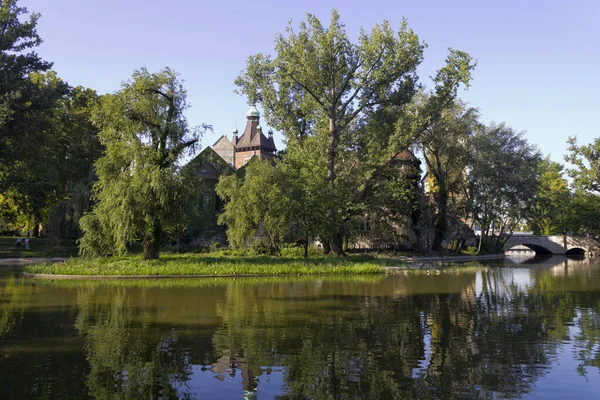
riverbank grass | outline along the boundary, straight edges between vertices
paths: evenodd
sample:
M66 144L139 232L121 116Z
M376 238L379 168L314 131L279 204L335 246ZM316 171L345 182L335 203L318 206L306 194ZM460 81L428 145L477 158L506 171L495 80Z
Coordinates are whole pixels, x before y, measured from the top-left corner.
M384 272L384 266L391 266L391 260L361 255L361 256L334 257L316 256L305 259L268 256L226 256L218 254L163 254L159 260L141 261L139 255L107 258L74 258L64 262L51 264L40 264L25 266L25 272L32 274L78 275L113 276L119 275L128 276L173 275L263 275L316 274L344 275L349 274L375 274ZM404 265L399 261L392 263L398 266Z

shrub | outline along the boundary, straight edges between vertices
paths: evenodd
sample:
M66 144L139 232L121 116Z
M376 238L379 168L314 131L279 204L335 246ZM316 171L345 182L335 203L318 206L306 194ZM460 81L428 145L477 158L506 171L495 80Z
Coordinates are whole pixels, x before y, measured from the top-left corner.
M282 257L291 258L300 258L304 256L304 247L298 245L294 243L285 243L280 247L281 255ZM308 252L308 256L314 256L316 253L312 246L309 246Z
M270 253L270 249L269 248L263 241L259 239L255 239L251 244L249 253L253 255L266 255Z
M464 253L470 255L477 255L478 253L478 248L475 246L468 246Z

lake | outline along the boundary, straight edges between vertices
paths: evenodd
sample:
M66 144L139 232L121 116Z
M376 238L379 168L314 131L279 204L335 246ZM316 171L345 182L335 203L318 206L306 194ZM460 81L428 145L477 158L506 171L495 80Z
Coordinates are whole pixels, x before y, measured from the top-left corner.
M150 399L308 399L481 398L600 398L600 260L556 258L544 259L508 259L492 264L468 263L462 268L453 267L440 272L412 271L380 276L344 277L236 278L97 281L51 281L23 278L18 268L0 268L0 399L49 398Z

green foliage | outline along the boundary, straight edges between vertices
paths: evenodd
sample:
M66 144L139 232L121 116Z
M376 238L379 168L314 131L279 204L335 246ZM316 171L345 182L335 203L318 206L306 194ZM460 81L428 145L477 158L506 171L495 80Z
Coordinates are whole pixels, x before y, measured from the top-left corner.
M251 243L249 251L249 255L266 255L270 253L270 249L269 248L262 240L258 239L254 239Z
M26 8L17 6L17 0L7 0L0 3L0 24L3 28L0 38L0 68L2 72L0 79L0 192L18 194L12 199L16 202L20 213L25 214L28 219L42 219L43 198L51 193L43 183L47 181L53 184L53 176L52 165L45 164L51 155L46 152L43 145L52 140L46 129L52 110L53 103L64 93L66 86L62 81L55 85L47 85L36 81L35 74L48 70L52 65L40 59L33 49L42 42L36 30L39 14L29 14Z
M567 170L568 175L573 179L572 183L575 191L570 204L566 206L567 212L568 227L575 234L591 233L595 235L600 234L600 184L600 139L595 139L592 143L582 146L578 146L575 136L568 139L569 149L569 154L565 156L565 160L575 167Z
M0 82L0 190L14 207L8 212L5 207L0 206L0 219L18 229L31 229L39 223L46 223L54 207L70 197L72 188L81 180L90 175L92 162L97 158L100 150L95 130L89 120L89 110L97 98L95 92L80 87L72 88L54 72L49 70L52 64L41 60L33 49L42 42L36 30L39 14L28 14L27 9L18 5L16 0L6 0L0 4L0 23L3 27L3 33L0 38L0 65L3 72Z
M287 258L299 258L304 257L304 248L294 243L284 243L280 248L280 252L282 257ZM315 250L310 246L308 253L308 257L313 257L317 254Z
M269 161L253 158L245 167L242 174L236 175L222 176L216 187L217 194L226 202L223 213L219 217L219 223L228 225L227 236L230 244L235 248L246 248L252 244L252 240L256 234L265 234L272 248L277 248L285 233L286 225L286 200L283 196L279 182L280 176L278 169Z
M478 252L478 248L475 246L468 246L466 250L463 251L463 254L470 255L476 255Z
M572 206L572 197L568 187L568 182L563 176L563 166L558 163L551 161L548 157L539 162L539 179L534 208L530 214L528 224L535 235L550 235L563 234L567 232L572 224L572 217L569 211Z
M517 225L526 220L535 204L535 200L538 189L540 155L537 149L526 141L522 134L505 124L493 124L478 130L471 140L472 156L472 161L469 175L471 200L473 205L473 213L475 220L480 223L482 235L482 243L489 239L491 248L496 252L500 251L504 243L509 236L502 233L511 233ZM496 233L488 238L487 232L491 229Z
M469 139L479 124L477 110L469 107L462 102L457 101L447 106L442 112L440 118L429 126L420 137L418 142L426 162L431 194L436 206L436 212L434 218L434 236L432 248L437 251L441 250L443 241L447 238L450 215L459 216L467 220L470 216L460 212L465 208L464 200L467 189L466 174L470 159ZM454 200L452 204L448 204L451 199Z
M250 103L262 103L268 123L283 132L290 146L288 154L303 147L305 137L316 136L320 145L318 153L325 162L316 179L326 182L322 190L327 190L326 212L321 216L328 229L322 240L329 242L334 253L342 254L342 240L356 216L361 214L364 190L375 170L391 162L411 141L405 139L419 134L440 111L446 102L453 98L460 83L468 84L473 63L467 53L451 50L446 65L435 77L435 92L431 99L420 107L422 113L412 113L410 108L401 107L411 102L418 88L416 69L422 60L424 45L403 20L397 34L386 21L375 26L370 33L361 32L356 44L349 40L338 13L333 10L329 27L324 27L314 15L309 14L296 32L291 25L286 29L287 36L279 35L276 39L274 58L261 54L249 57L246 69L236 80L240 93L246 95ZM396 105L403 119L394 131L380 132L383 145L377 155L361 158L359 145L364 144L363 131L354 129L356 125L378 109Z
M567 226L570 231L575 235L591 234L594 236L600 236L600 195L593 193L579 190L574 193L569 201L565 206L567 209L567 216L565 217L568 222Z
M595 139L593 143L582 146L577 145L576 137L570 137L567 142L569 145L569 154L565 156L565 160L576 167L566 170L573 180L574 185L579 189L588 190L600 193L600 138Z
M216 252L220 249L220 247L219 243L214 242L210 244L209 249L209 250L211 253Z
M75 240L42 238L34 237L30 237L30 243L29 250L26 250L23 242L20 249L16 249L16 236L10 236L4 237L0 236L0 259L7 258L20 258L59 257L75 257L78 253L78 248Z
M94 186L94 196L96 203L92 212L85 215L80 222L83 233L80 243L82 254L88 255L125 254L127 242L143 237L143 259L158 258L162 233L175 237L179 236L185 227L186 199L182 178L178 173L178 163L185 152L193 151L197 145L201 131L197 129L190 129L183 113L187 107L186 93L175 72L167 68L153 74L143 69L134 72L131 80L123 83L121 91L102 97L100 106L94 112L93 121L100 130L100 140L105 149L103 155L95 164L98 180Z
M216 171L220 175L228 175L233 173L234 169L226 162L211 148L207 147L201 153L188 163L182 167L181 172L184 181L188 199L187 214L188 233L191 240L201 237L206 240L210 240L218 230L217 221L217 216L221 207L221 203L215 189L219 177L209 176L203 175L202 171Z

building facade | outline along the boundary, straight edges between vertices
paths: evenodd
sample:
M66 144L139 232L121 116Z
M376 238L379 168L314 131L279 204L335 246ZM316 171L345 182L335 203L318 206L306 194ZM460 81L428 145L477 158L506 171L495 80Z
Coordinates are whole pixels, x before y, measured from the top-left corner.
M243 167L251 158L256 157L263 159L275 159L277 150L274 142L272 129L268 131L268 136L265 136L260 125L260 112L252 105L247 114L247 121L245 129L242 135L238 137L238 132L235 128L231 141L224 135L219 138L213 145L213 150L224 160L230 165L236 169Z

